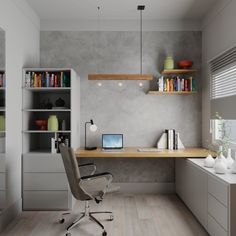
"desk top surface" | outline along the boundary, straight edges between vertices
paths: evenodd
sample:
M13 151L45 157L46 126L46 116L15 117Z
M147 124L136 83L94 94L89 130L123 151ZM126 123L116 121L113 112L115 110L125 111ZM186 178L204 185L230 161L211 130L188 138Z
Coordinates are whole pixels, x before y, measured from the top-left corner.
M190 157L198 158L202 158L206 157L209 153L209 150L208 150L204 148L187 148L179 150L164 150L156 152L146 152L148 151L142 152L138 151L138 147L127 147L122 150L116 151L103 151L100 147L96 150L89 151L82 148L77 149L75 152L76 157L81 158L79 157L88 158L90 157L95 158L147 158L192 158ZM214 157L215 153L210 152Z

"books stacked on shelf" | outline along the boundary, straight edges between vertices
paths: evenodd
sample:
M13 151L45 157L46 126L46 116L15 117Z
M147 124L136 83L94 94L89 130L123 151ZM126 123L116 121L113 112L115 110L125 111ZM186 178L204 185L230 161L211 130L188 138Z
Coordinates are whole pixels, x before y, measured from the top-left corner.
M6 72L2 71L0 73L0 87L4 88L5 86L5 73Z
M30 87L34 88L47 87L45 88L52 87L70 87L70 78L69 73L63 71L55 72L41 72L27 71L25 74L25 87Z
M181 140L180 141L180 136L178 132L175 131L175 129L166 129L165 132L163 132L160 138L157 143L157 148L160 149L176 150L180 149L184 149L184 146Z
M178 76L168 77L161 76L158 81L158 91L163 92L179 92L186 91L190 92L192 91L196 91L196 86L195 79L194 79L191 77L186 78L182 78Z

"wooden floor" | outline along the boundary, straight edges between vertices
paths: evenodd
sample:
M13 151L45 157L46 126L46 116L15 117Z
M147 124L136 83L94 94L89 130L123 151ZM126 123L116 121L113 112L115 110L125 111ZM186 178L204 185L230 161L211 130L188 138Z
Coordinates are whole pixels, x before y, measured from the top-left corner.
M105 220L105 216L96 217L101 220L105 227L109 236L201 236L208 235L191 213L179 199L176 195L125 195L117 194L112 196L107 196L103 203L98 205L93 203L91 205L92 210L113 210L115 219L111 222ZM24 212L14 222L13 221L1 235L8 236L58 236L65 235L65 229L67 225L75 219L77 213L79 213L83 208L83 203L77 202L75 209L72 214L66 217L66 222L62 225L57 222L62 212ZM102 235L102 230L96 225L89 221L85 221L71 231L72 236L74 235L83 236L93 236Z

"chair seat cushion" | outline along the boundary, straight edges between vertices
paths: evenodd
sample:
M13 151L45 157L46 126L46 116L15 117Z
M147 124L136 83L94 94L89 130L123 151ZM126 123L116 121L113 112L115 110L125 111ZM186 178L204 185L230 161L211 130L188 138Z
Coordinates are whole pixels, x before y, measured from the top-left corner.
M110 184L106 192L107 193L111 193L116 192L120 190L120 186L116 184L112 184L114 183Z
M80 185L86 192L90 194L94 197L101 197L105 194L103 193L111 193L119 190L119 186L114 184L110 184L108 187L106 186L107 182L106 178L98 178L100 179L95 179L86 181L82 181L80 184Z

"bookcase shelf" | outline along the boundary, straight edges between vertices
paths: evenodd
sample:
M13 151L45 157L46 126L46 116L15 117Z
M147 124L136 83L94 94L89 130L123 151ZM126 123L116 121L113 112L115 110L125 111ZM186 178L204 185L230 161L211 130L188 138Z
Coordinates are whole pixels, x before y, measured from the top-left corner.
M171 75L186 74L193 74L197 72L197 70L195 69L175 69L171 70L164 70L160 73L163 75L169 75L173 74Z
M71 109L23 109L24 112L55 112L53 113L60 112L71 112ZM1 112L1 107L0 110Z
M23 133L34 133L38 134L37 133L43 134L56 133L54 134L59 133L71 133L71 130L61 130L55 131L41 130L24 130Z
M190 95L198 93L195 91L174 91L168 92L162 91L164 92L160 91L148 91L147 94L150 95Z
M71 87L24 87L25 90L38 92L44 91L48 92L63 91L70 91L71 89Z

